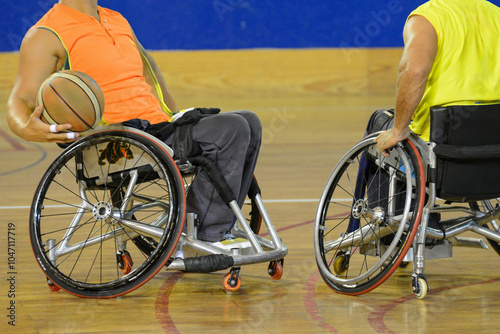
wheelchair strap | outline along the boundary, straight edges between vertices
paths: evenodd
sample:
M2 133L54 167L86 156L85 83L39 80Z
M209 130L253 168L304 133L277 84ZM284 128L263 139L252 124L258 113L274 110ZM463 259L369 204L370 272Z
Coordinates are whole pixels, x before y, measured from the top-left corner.
M251 199L256 198L254 197L258 194L261 194L261 190L255 178L252 178L252 182L251 182L249 190L248 195Z
M193 165L201 167L205 170L212 182L217 191L223 200L225 204L229 205L229 203L237 199L222 173L215 162L204 156L199 155L192 158L191 156L189 160Z
M487 145L467 146L463 146L442 144L438 144L433 148L434 153L440 158L451 160L483 160L500 159L500 145Z
M120 123L123 125L144 131L150 134L164 142L166 142L169 137L173 135L172 148L174 152L174 158L180 159L183 164L189 157L200 155L202 151L198 143L194 141L192 133L194 124L198 121L191 121L188 117L181 122L164 122L153 124L146 120L138 119L133 119Z
M188 123L180 126L176 126L172 144L172 148L174 151L174 157L180 159L181 162L187 160L188 157L196 156L201 154L201 149L198 143L193 140L193 127L194 123Z
M175 127L175 132L172 145L175 157L181 160L184 163L187 158L200 155L202 152L201 148L197 142L193 140L193 126L199 122L204 117L210 115L219 113L221 109L215 108L193 108L185 111L179 118L174 120L172 123Z
M146 120L136 118L136 119L127 120L121 123L124 126L131 127L145 132L155 137L164 142L174 133L175 129L174 125L170 122L163 122L154 124L150 124L150 122Z

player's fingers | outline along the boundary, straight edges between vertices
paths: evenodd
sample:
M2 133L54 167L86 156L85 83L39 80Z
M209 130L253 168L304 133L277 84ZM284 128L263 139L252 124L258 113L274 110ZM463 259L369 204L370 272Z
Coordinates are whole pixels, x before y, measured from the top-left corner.
M69 140L73 140L77 139L77 136L78 134L74 132L67 132L66 135L67 135L67 139Z
M72 125L70 124L60 124L59 123L58 128L60 132L62 131L66 131L71 129L72 127Z
M72 125L70 124L51 124L49 128L49 131L52 133L64 132L71 129L72 127Z
M69 143L74 141L80 139L80 135L79 133L71 132L68 132L64 133L54 134L51 140L51 141L55 142L64 143Z
M65 142L72 141L76 140L80 138L80 134L75 132L66 132L57 135L57 139Z

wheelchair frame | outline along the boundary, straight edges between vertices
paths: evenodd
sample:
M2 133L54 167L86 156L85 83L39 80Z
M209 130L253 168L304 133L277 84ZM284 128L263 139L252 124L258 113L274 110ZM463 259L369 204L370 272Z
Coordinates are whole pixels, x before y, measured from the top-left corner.
M118 126L108 126L91 132L64 150L49 167L42 178L35 193L30 213L30 238L35 257L47 277L48 286L53 292L62 289L79 297L112 298L131 292L146 283L162 269L207 272L231 269L230 273L223 277L223 286L228 291L235 291L241 286L240 265L269 262L268 273L274 279L280 279L283 272L283 259L288 251L286 246L281 242L262 201L259 188L254 185L250 200L253 209L250 213L251 226L238 205L233 193L222 195L237 219L233 231L234 236L248 240L223 249L197 239L195 214L186 214L186 191L189 187L188 177L192 177L198 166L191 163L195 158L181 166L172 157L173 151L160 140L136 129ZM217 190L230 189L217 167L211 163L209 174ZM261 219L268 231L270 239L257 235ZM195 250L195 256L183 258L182 251L188 249Z
M345 154L334 169L323 191L315 218L314 236L315 256L319 271L324 280L334 291L344 294L357 295L369 292L387 280L397 268L404 268L413 261L412 288L418 299L424 298L430 288L424 274L425 260L452 256L452 246L488 248L483 239L461 237L457 236L469 231L486 238L496 252L500 254L500 229L495 220L500 217L500 207L491 203L497 199L465 202L469 207L457 205L440 206L436 204L436 173L437 159L433 149L435 145L426 143L413 133L406 141L400 143L392 150L389 158L384 157L378 150L374 141L378 133L366 137ZM438 228L429 226L432 214L452 214L457 216L441 221Z
M453 201L447 207L441 207L436 204L437 197L435 176L428 175L428 199L423 211L423 218L420 224L419 232L412 252L409 252L403 261L408 262L414 261L414 272L412 276L412 289L418 298L423 299L430 288L424 274L425 264L425 259L452 257L452 246L470 247L488 249L487 245L483 239L479 238L459 237L458 235L468 232L472 232L487 239L498 253L499 249L496 243L500 243L500 229L496 221L500 216L500 206L491 204L497 199L481 200L483 208L481 211L476 201L469 201L460 203L469 203L469 208L458 205L452 205ZM437 169L437 157L433 150L437 144L433 143L427 144L417 136L413 134L410 139L415 142L425 161L430 174ZM429 218L432 213L447 214L462 214L457 217L440 222L441 230L428 226ZM436 245L432 248L424 246L426 238L443 241L441 244ZM488 224L492 224L492 229L488 228Z

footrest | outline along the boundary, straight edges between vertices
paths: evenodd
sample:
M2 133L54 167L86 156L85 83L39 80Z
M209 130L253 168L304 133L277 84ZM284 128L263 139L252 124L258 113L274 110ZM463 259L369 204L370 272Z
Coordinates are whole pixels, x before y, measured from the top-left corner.
M235 254L242 255L247 255L253 253L253 249L251 244L248 239L240 238L233 238L235 239L224 240L220 242L213 243L212 245L223 250L232 252L234 256Z
M474 248L488 249L488 247L486 243L483 239L476 238L462 237L454 237L450 238L447 238L452 242L453 246L467 247Z

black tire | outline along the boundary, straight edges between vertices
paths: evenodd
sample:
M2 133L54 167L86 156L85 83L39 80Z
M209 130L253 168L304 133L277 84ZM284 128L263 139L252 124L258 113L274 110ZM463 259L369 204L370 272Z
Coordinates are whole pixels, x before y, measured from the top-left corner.
M337 292L352 295L358 295L370 291L384 282L401 263L416 234L424 206L425 186L423 167L421 159L414 144L409 141L405 141L399 144L392 150L390 159L383 157L374 143L375 135L366 138L356 145L342 158L333 171L322 194L316 216L314 231L314 241L316 261L321 275L327 285ZM398 179L394 184L395 191L392 197L388 195L388 174ZM403 172L399 166L404 166L405 170L412 170L413 174ZM393 212L389 208L389 203L394 203Z
M135 290L153 277L168 261L180 237L185 217L185 195L181 177L177 167L164 146L155 139L143 133L129 129L114 129L95 133L73 144L57 157L42 177L34 196L30 217L30 235L32 247L36 258L48 279L64 290L79 297L110 298L119 296ZM130 254L134 266L129 273L123 273L119 268L119 254ZM147 254L131 240L135 238L153 240L157 246ZM132 185L135 172L138 179L134 187L130 186L131 202L124 206L125 197L116 193L121 192L126 195L127 186ZM144 226L154 231L145 233Z

